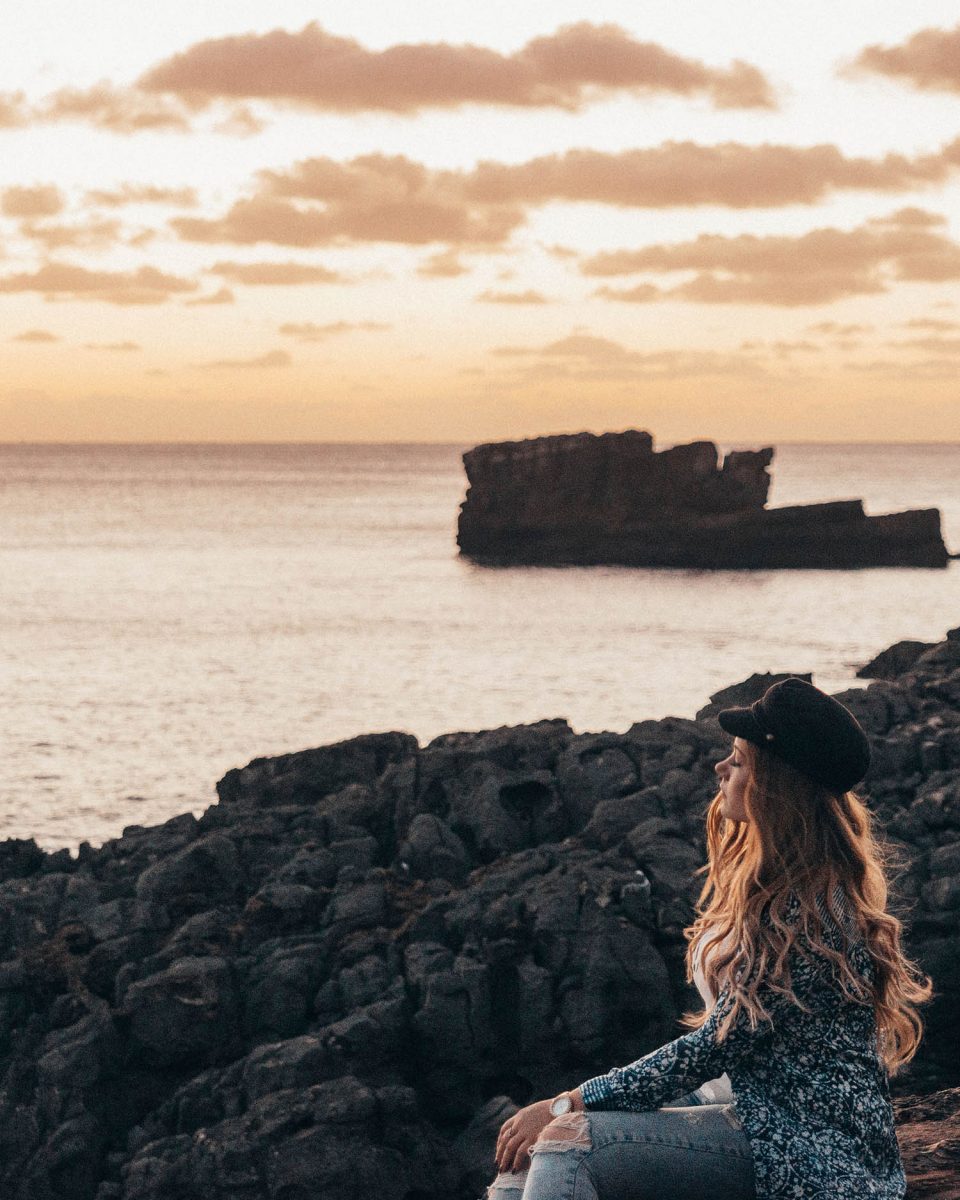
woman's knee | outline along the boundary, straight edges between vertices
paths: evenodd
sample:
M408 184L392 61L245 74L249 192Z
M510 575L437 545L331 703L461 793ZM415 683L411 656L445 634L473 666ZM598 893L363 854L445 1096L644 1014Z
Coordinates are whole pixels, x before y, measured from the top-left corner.
M584 1112L570 1112L554 1118L540 1133L531 1149L531 1153L546 1150L562 1151L576 1149L592 1149L592 1144L589 1115Z
M487 1189L484 1200L520 1200L530 1170L526 1168L521 1171L499 1173Z

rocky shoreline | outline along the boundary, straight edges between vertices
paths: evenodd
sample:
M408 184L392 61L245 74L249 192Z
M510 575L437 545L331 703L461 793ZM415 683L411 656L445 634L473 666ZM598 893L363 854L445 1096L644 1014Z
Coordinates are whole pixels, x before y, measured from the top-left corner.
M678 1034L677 1016L698 1003L682 976L683 940L704 855L703 816L727 742L714 717L720 706L750 702L779 676L758 675L713 696L696 718L638 722L624 733L574 733L563 719L439 737L422 747L406 732L369 734L317 749L253 762L220 780L217 801L198 819L187 813L155 827L130 826L103 847L45 853L32 840L0 842L0 1194L11 1200L299 1200L320 1195L346 1200L476 1200L492 1177L495 1131L513 1108L640 1055ZM864 669L870 685L839 694L871 733L875 757L863 789L903 860L894 907L907 923L909 948L937 983L921 1054L893 1083L911 1197L960 1197L960 1073L952 1024L960 994L960 632L958 628L937 644L899 643Z

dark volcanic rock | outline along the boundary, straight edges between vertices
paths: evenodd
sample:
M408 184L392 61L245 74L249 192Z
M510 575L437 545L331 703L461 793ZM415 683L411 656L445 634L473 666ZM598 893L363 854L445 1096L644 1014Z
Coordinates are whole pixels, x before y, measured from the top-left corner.
M31 841L0 842L0 1196L14 1200L293 1200L309 1196L475 1200L492 1176L496 1131L514 1108L641 1055L678 1034L677 1017L698 1001L684 981L682 933L700 884L704 810L715 792L714 765L729 745L715 718L719 706L750 703L782 675L759 674L715 694L695 719L643 720L623 733L574 733L565 720L442 735L423 748L408 733L382 733L253 763L220 781L220 803L151 828L132 826L98 849L46 854ZM840 694L871 734L875 756L863 790L904 864L895 884L894 907L906 923L909 948L936 982L921 1054L893 1084L913 1197L952 1196L957 1162L957 1092L907 1100L908 1094L960 1086L954 1027L960 989L960 630L942 642L898 659L892 677Z
M871 679L893 679L910 669L924 652L932 648L936 644L913 640L903 640L886 649L856 672L857 677Z
M960 1200L960 1088L953 1088L920 1097L909 1097L895 1101L900 1148L909 1182L907 1200Z
M461 554L483 564L614 564L649 567L689 567L713 569L848 568L879 566L945 567L949 557L941 535L939 510L929 508L867 517L860 499L766 509L773 449L731 452L719 464L716 444L704 440L655 452L651 434L633 429L617 433L559 435L479 445L462 455L469 485L459 515L457 540Z

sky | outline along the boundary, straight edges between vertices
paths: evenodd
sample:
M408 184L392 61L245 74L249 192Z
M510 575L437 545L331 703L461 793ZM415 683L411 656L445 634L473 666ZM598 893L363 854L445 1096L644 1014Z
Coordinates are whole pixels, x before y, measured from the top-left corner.
M580 0L466 0L193 1L141 7L114 0L78 7L64 0L38 0L5 11L0 65L0 442L493 441L585 430L648 429L660 445L698 439L747 444L776 441L960 442L960 202L960 31L956 6L933 0L807 3Z

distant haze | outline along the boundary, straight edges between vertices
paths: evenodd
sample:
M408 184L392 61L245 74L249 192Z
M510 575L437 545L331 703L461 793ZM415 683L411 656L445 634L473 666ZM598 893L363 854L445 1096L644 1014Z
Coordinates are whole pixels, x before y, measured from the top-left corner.
M960 27L956 6L940 1L784 5L558 0L548 5L448 0L200 4L171 0L132 20L127 2L102 0L73 22L61 0L38 0L5 11L0 61L0 442L482 441L579 430L649 428L660 440L948 442L960 429L955 383L960 347Z

